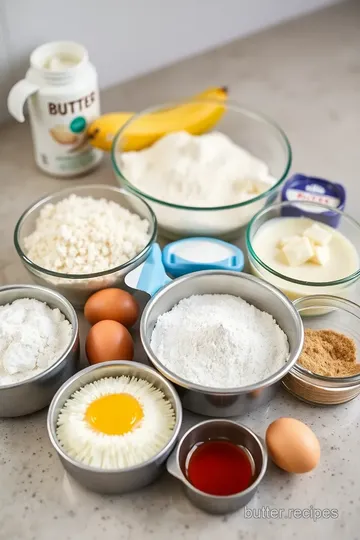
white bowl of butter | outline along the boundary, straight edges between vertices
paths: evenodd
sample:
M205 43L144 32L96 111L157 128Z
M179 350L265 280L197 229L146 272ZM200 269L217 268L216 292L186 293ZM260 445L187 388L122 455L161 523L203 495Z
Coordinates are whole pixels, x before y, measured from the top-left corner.
M293 202L282 202L266 207L254 216L247 229L246 240L251 272L279 288L292 300L305 296L316 294L330 294L349 298L354 285L360 276L360 224L341 210L330 209L335 213L340 215L339 225L336 229L328 225L321 220L323 214L320 210L329 211L328 206L307 202L300 203L303 213L301 217L291 215L291 207L298 204ZM319 213L314 213L315 207Z

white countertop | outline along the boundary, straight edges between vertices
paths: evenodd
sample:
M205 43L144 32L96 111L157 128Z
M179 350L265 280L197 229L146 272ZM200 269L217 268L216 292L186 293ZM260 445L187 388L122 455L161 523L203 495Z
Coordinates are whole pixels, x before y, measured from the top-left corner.
M321 463L313 473L300 476L290 476L270 465L266 476L249 508L263 509L264 518L256 519L246 517L243 510L225 517L209 516L194 508L184 496L180 484L166 474L156 483L143 491L122 496L106 497L87 492L66 475L48 440L46 429L46 411L25 418L0 420L0 540L27 540L168 539L239 540L243 539L316 538L356 540L360 538L359 519L360 495L359 491L360 399L334 408L317 408L301 403L283 392L266 407L240 419L263 437L268 423L280 416L292 416L304 421L313 428L320 440L322 449ZM359 216L358 171L360 114L359 101L360 73L360 3L345 3L184 62L108 91L103 96L104 110L136 109L169 99L190 95L210 85L229 85L232 97L275 118L289 136L294 154L293 171L311 173L344 183L348 191L347 212ZM0 261L0 284L30 282L30 278L19 262L12 244L12 235L15 223L20 214L31 202L44 194L72 184L99 183L114 183L109 161L105 160L96 172L80 180L67 181L48 178L35 168L28 126L11 123L0 128L1 141L0 154L1 190L0 221L2 234ZM339 519L266 519L266 508L305 509L312 507L338 509Z

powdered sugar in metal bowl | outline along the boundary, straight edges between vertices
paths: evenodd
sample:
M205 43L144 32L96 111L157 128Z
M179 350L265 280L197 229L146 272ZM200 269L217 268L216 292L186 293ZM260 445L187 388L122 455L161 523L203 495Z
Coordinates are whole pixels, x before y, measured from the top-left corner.
M238 297L226 294L206 294L191 296L182 300L169 311L159 316L152 334L150 344L154 353L166 368L178 376L192 383L214 388L234 388L258 383L278 371L287 362L289 355L289 343L286 335L270 314L260 310Z

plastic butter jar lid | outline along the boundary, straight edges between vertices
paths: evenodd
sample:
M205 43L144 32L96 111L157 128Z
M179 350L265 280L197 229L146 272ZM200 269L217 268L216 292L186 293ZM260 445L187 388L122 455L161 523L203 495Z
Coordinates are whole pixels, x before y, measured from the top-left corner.
M321 213L321 221L332 227L336 228L339 223L340 215L330 210L332 208L344 211L346 199L345 188L340 184L331 182L328 180L316 177L312 177L301 174L296 174L287 180L283 187L281 196L283 201L295 203L300 203L283 209L283 215L290 216L303 216L312 217L311 214L316 214L318 221ZM306 209L301 204L302 201L307 202L319 203L330 207L329 211L324 211L323 207L319 207L313 206L311 213L307 205Z
M173 242L169 244L163 249L162 256L163 264L167 273L174 277L178 277L192 272L211 269L222 270L242 271L244 267L244 256L242 251L237 247L229 243L214 238L200 237L192 237Z

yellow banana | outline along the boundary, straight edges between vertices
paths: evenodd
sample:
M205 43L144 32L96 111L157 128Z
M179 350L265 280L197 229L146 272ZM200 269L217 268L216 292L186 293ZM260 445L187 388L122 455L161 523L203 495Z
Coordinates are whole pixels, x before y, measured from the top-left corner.
M225 110L224 103L227 98L227 88L209 88L204 92L190 98L189 102L184 102L173 108L143 115L133 121L125 130L122 138L118 141L119 149L123 151L139 150L148 146L166 134L171 132L185 130L192 134L197 135L209 130L219 121ZM123 112L119 113L112 113L101 116L90 125L87 132L90 142L95 147L107 151L111 150L113 140L116 134L135 113Z

